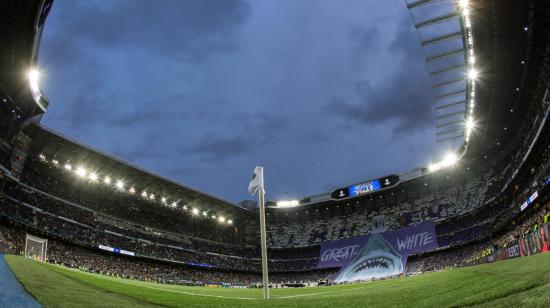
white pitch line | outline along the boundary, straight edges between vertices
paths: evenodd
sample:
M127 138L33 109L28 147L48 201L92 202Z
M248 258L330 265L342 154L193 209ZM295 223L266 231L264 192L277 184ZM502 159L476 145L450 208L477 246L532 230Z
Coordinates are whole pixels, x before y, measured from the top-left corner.
M292 298L303 297L319 295L344 292L353 290L365 288L365 286L361 286L363 287L358 287L347 289L341 290L337 290L322 292L315 293L301 294L296 295L282 296L276 297L273 299L285 299Z
M121 282L119 283L121 283L133 286L142 287L156 290L169 292L178 293L189 295L200 296L205 297L224 298L229 299L250 300L264 300L260 298L240 297L227 296L219 295L203 294L176 290L157 288L150 286L142 285L138 285Z
M112 279L116 277L98 275L98 274L88 272L73 268L69 268L57 265L59 267L73 271L89 275L90 276L101 279L108 280L112 282L119 283L135 287L141 287L161 291L204 297L232 299L247 300L263 300L262 298L242 297L206 294L196 293L178 290L174 290L154 287L152 286L143 285L141 281L134 281L138 283L127 282L123 280L119 279ZM283 296L271 297L271 299L286 299L313 296L345 292L360 289L367 287L368 286L361 286L342 290L336 290L321 292L302 294Z

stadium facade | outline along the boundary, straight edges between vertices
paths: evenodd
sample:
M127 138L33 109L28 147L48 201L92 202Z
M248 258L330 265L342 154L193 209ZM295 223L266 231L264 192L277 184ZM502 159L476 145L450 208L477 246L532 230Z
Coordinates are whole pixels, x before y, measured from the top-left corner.
M536 230L530 228L548 212L550 164L550 93L550 5L542 0L502 1L451 1L453 12L414 21L418 31L452 19L459 25L458 32L443 32L432 38L420 38L423 46L459 38L462 48L427 55L427 62L459 55L463 64L431 70L430 74L439 77L445 72L458 71L460 78L434 82L434 89L458 83L459 90L448 89L434 97L459 99L439 102L436 110L447 110L437 117L446 121L435 125L452 131L451 139L461 138L461 146L456 156L407 172L376 178L291 202L269 202L267 212L269 271L273 284L299 285L380 278L472 264L548 250L548 221L541 221ZM51 262L92 271L139 279L184 284L256 285L261 282L258 231L258 214L252 209L243 207L158 175L69 138L42 125L40 121L49 104L38 87L39 72L35 70L41 35L54 0L21 1L7 0L0 3L0 15L7 26L0 29L0 40L4 45L0 52L0 158L1 168L0 249L11 253L36 255ZM416 10L439 1L422 0L407 2L409 9Z

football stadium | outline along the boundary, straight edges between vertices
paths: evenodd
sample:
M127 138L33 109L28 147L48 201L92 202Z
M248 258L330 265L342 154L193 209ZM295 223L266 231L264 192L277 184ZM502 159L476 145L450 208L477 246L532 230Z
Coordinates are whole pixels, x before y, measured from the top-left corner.
M252 180L239 184L258 200L237 203L195 188L67 136L47 126L42 120L54 104L41 90L41 79L45 73L38 64L40 45L56 0L0 0L0 192L0 306L5 307L131 307L151 306L292 307L458 307L465 306L550 307L550 101L550 0L405 0L397 9L408 15L415 42L423 52L430 93L437 145L454 145L438 158L406 170L396 169L386 175L363 173L361 181L350 175L347 183L301 197L270 200L269 180L264 185L264 170L260 161L251 162ZM144 127L135 134L148 135Z

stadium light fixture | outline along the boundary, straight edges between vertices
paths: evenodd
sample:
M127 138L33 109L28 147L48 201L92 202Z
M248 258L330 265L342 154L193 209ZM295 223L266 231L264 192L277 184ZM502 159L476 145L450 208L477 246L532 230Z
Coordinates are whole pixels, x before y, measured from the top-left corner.
M39 159L42 161L46 161L46 158L44 154L39 154Z
M199 209L197 208L193 208L192 211L193 216L194 215L198 215L199 213Z
M147 198L148 196L147 192L145 191L143 191L141 195L142 197Z
M216 219L217 218L216 215L212 215L211 217L212 219Z
M227 223L230 225L234 224L232 223L234 222L230 219L226 221L228 222Z
M58 161L54 159L53 161L52 159L52 163L55 165L58 165L60 163Z
M202 214L204 217L207 217L207 211L203 211Z
M41 98L41 95L39 87L40 72L36 69L31 69L28 73L28 77L30 89L34 99L37 101Z
M473 129L475 128L475 122L471 117L469 118L465 121L465 126L467 130L467 134L468 133Z
M76 169L76 174L80 177L85 177L87 174L87 172L84 167L81 166Z
M434 172L446 167L448 167L454 165L458 160L458 158L455 153L448 153L444 158L444 159L438 162L428 164L428 168L429 172Z
M442 167L446 167L454 165L458 160L456 154L452 153L448 153L445 157L441 162L441 165Z
M290 207L295 207L299 205L299 201L297 200L292 200L288 201L282 200L284 201L279 201L276 203L277 207L283 208Z
M67 163L68 164L65 164L64 168L67 170L72 170L72 168L71 164Z
M221 216L219 216L218 219L220 223L225 223L226 220L225 217Z
M438 163L430 163L428 167L428 168L430 172L434 172L440 169L440 167Z
M108 185L111 183L111 178L107 176L104 178L104 183Z
M171 203L171 206L175 208L177 205L177 201L176 203L175 201Z
M121 180L117 180L117 183L116 181L115 186L117 189L122 191L124 188L124 182Z
M150 194L149 198L152 200L155 200L155 195L154 194Z
M132 194L136 193L135 192L135 188L133 187L132 187L129 189L129 193Z
M468 71L468 78L472 80L476 80L477 79L479 74L477 70L474 68L473 68Z
M189 209L188 208L187 205L184 205L183 208L185 210Z
M162 203L165 204L166 204L166 200L167 201L165 197L162 197L161 200Z
M91 181L93 182L97 181L98 177L96 173L92 172L89 175L90 182Z

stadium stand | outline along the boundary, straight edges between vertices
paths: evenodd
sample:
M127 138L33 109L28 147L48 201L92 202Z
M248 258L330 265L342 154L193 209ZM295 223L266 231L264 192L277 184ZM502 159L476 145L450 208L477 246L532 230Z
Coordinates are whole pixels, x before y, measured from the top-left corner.
M257 213L150 172L74 141L39 124L48 104L44 97L36 97L20 73L34 65L43 24L53 1L22 1L8 0L0 10L3 20L16 26L0 31L1 42L10 42L11 50L1 49L0 61L0 252L23 254L26 233L48 238L48 261L91 272L142 280L179 284L202 285L212 283L255 287L261 284ZM550 7L540 0L506 1L489 0L477 6L475 36L478 42L477 58L489 68L483 73L483 82L489 86L478 88L476 112L479 126L458 165L434 172L425 167L401 175L402 181L394 187L345 200L304 198L298 206L289 208L270 207L267 211L270 280L273 284L295 286L330 282L341 268L317 269L322 242L372 234L374 218L383 215L384 230L395 230L429 221L434 222L439 248L435 251L410 255L405 274L414 274L457 266L465 266L510 257L505 250L517 246L524 255L548 250L548 231L550 159L550 125L547 120L550 109Z

